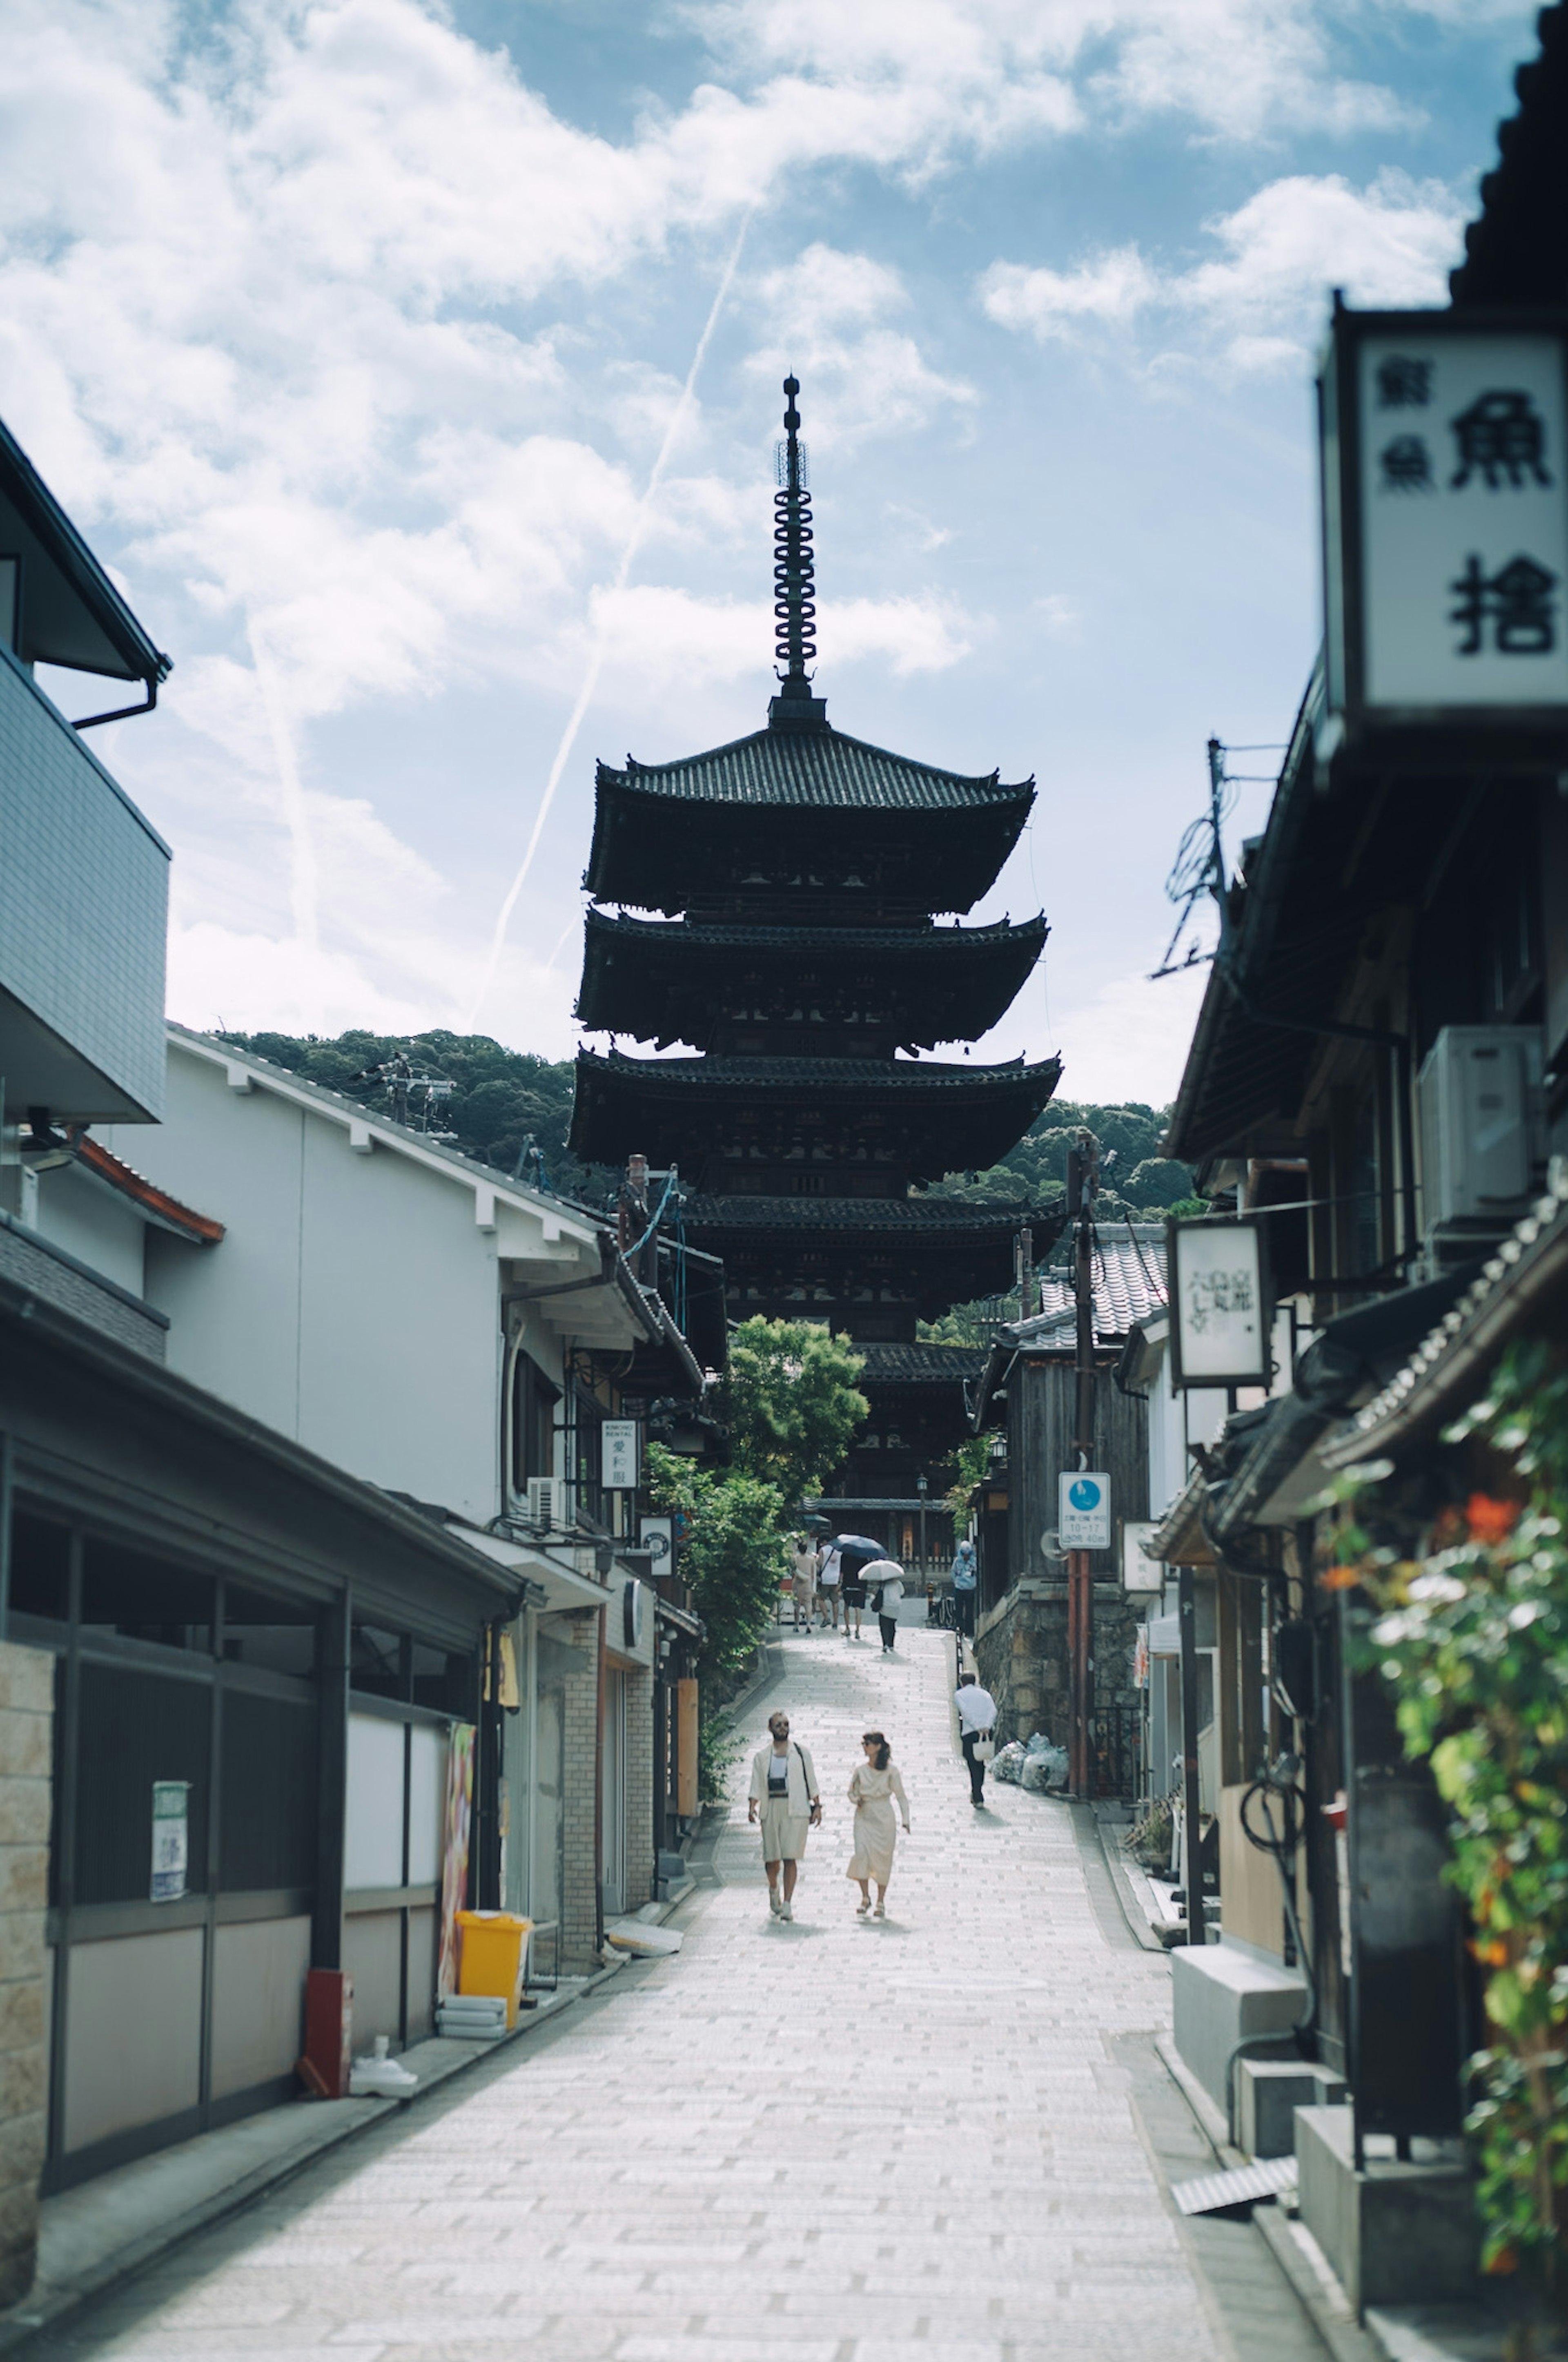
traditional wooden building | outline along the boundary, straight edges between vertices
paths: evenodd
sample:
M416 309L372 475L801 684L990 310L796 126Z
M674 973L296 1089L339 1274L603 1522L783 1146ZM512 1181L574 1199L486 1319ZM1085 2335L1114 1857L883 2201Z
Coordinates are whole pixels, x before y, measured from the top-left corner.
M1047 935L1045 918L966 929L958 922L993 884L1035 802L1034 782L954 774L835 731L805 668L815 654L810 514L792 378L775 503L775 587L780 685L762 731L675 763L599 766L579 1018L589 1028L696 1054L648 1057L580 1053L571 1147L584 1159L615 1163L640 1150L656 1168L680 1168L687 1238L724 1262L729 1313L824 1320L865 1349L872 1418L844 1483L845 1497L914 1498L916 1475L948 1453L965 1430L962 1382L981 1358L916 1343L916 1321L1011 1284L1020 1230L1041 1254L1060 1227L1058 1209L977 1209L922 1194L944 1171L988 1166L1010 1148L1052 1096L1059 1064L983 1065L929 1058L939 1043L978 1039L1003 1014L1033 968Z

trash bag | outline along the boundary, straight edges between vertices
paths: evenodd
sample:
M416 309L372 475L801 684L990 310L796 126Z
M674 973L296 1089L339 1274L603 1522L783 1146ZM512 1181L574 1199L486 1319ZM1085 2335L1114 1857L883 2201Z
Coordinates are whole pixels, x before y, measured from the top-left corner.
M1044 1734L1036 1734L1029 1743L1020 1775L1021 1785L1029 1793L1042 1794L1065 1784L1069 1772L1069 1759L1066 1749L1052 1745Z
M993 1779L1014 1783L1019 1781L1021 1770L1026 1759L1025 1749L1015 1739L999 1749L990 1767Z

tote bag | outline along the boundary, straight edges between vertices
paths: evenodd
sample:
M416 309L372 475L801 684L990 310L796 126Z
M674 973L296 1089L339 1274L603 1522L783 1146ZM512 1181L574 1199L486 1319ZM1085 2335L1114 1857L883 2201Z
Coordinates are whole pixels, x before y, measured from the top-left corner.
M988 1734L978 1738L975 1741L972 1751L974 1760L982 1763L989 1763L994 1759L995 1748L993 1738Z

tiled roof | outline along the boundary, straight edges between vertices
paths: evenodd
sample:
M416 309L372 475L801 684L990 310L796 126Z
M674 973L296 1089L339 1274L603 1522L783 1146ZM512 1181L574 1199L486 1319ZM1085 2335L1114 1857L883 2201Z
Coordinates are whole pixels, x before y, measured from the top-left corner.
M881 960L889 956L947 956L957 961L978 953L1043 942L1047 928L1043 915L1014 925L1007 922L981 927L871 928L859 920L845 927L777 926L693 923L683 921L650 921L609 914L590 907L586 915L586 929L608 939L640 944L782 953L793 957L803 953L862 954Z
M578 1073L607 1070L654 1086L772 1091L784 1089L796 1098L805 1092L822 1097L924 1093L930 1090L992 1090L999 1087L1027 1085L1049 1078L1053 1088L1060 1065L1054 1058L1031 1066L1020 1059L1003 1065L959 1065L923 1060L691 1057L636 1059L613 1051L604 1054L579 1051Z
M189 1209L84 1131L73 1127L69 1137L75 1162L97 1179L137 1205L159 1225L201 1244L217 1244L226 1236L224 1223Z
M1003 784L996 772L981 778L957 775L895 755L824 726L821 730L763 731L685 760L660 766L641 765L629 755L624 770L599 764L598 785L667 798L733 803L902 810L970 809L977 804L1031 803L1035 793L1033 780Z
M1124 1339L1133 1323L1163 1312L1167 1303L1165 1225L1155 1223L1108 1222L1097 1226L1093 1284L1095 1334L1102 1342ZM1074 1344L1076 1314L1071 1276L1053 1270L1041 1276L1041 1313L1032 1319L1011 1324L1003 1333L1007 1342L1051 1350Z
M957 1386L978 1376L986 1358L986 1349L936 1343L868 1343L855 1347L863 1359L862 1381L868 1385L940 1384Z
M1536 22L1541 53L1515 71L1519 111L1498 127L1499 164L1480 181L1481 214L1465 230L1466 260L1450 274L1452 299L1456 310L1474 306L1560 304L1568 267L1568 144L1563 138L1564 112L1568 105L1568 8L1556 5L1542 8Z
M791 1229L884 1231L949 1242L956 1238L1011 1234L1024 1225L1060 1227L1062 1201L1041 1206L985 1207L924 1196L881 1198L697 1194L687 1199L684 1217L694 1232L727 1232Z

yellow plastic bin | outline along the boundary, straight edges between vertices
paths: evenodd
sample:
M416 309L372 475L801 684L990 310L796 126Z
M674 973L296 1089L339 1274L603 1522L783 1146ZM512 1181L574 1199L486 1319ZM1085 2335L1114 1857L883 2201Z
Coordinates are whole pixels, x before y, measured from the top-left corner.
M455 1915L459 1936L458 1991L461 1994L504 1996L507 2002L507 2025L515 2026L528 1938L532 1924L528 1918L502 1911L460 1911Z

